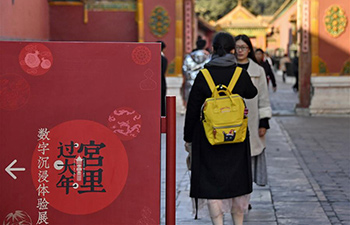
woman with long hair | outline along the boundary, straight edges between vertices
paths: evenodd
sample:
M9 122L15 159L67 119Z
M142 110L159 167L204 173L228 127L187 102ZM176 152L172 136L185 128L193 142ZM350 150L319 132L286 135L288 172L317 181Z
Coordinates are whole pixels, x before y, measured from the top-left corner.
M211 98L212 92L204 77L202 72L199 72L195 80L189 96L185 121L184 134L185 148L192 153L191 162L191 180L190 197L197 199L208 199L208 207L210 216L214 225L223 225L223 200L229 201L231 214L236 225L242 225L244 214L248 207L250 194L252 190L251 157L250 153L249 130L244 142L231 144L217 145L211 145L208 141L205 134L202 122L200 118L201 112L201 108L207 98ZM233 37L229 33L220 32L215 37L213 41L213 55L211 61L205 65L216 85L222 84L228 86L229 83L237 66L234 53L235 47L235 42ZM253 84L248 73L243 69L232 92L241 96L247 99L253 98L257 95L257 90Z
M265 135L268 128L269 130L269 120L272 116L272 112L270 104L268 88L264 69L259 65L254 52L252 44L248 36L244 35L239 35L235 37L236 45L236 54L238 65L239 66L247 70L253 83L258 90L258 95L251 99L246 99L246 104L249 112L248 115L248 125L250 133L250 145L252 160L253 181L259 186L263 186L267 184L267 172L265 154Z

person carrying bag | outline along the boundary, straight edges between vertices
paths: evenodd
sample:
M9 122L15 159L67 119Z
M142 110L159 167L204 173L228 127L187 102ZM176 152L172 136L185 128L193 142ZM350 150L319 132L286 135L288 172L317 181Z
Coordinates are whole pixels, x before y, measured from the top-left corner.
M202 71L197 75L190 93L187 107L184 130L184 138L186 149L191 150L191 178L190 197L197 199L207 199L209 212L211 218L214 225L222 225L224 209L223 202L227 200L230 204L229 210L236 225L243 224L244 213L248 208L249 198L252 191L252 180L251 161L249 137L249 130L247 130L243 141L235 143L212 145L207 138L201 117L202 107L206 100L212 96L212 91ZM205 69L207 69L216 85L222 85L228 87L230 82L237 67L234 54L235 42L233 37L229 33L220 32L215 37L213 41L213 47L214 53L210 62L205 65ZM243 69L240 74L234 87L231 94L237 94L243 98L248 99L254 98L257 94L257 90L253 84L248 73Z

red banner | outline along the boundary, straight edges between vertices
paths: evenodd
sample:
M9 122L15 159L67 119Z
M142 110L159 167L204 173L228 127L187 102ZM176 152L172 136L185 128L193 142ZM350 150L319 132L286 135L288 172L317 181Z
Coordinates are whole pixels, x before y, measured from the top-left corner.
M0 42L0 124L1 168L0 177L1 187L0 222L7 224L89 224L93 225L104 224L160 224L160 60L160 44L117 43L7 42Z

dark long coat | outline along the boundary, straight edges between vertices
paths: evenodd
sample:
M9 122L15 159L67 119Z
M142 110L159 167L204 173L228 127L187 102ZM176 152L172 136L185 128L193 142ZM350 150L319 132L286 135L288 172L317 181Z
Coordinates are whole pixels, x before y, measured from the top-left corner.
M162 54L161 57L161 114L162 116L166 116L166 97L167 87L166 80L165 76L168 64L168 61L166 57Z
M207 140L202 123L200 120L201 107L207 97L211 97L211 91L202 73L200 71L196 78L190 94L186 113L184 133L184 140L187 142L192 142L192 153L191 182L190 197L196 198L213 199L220 199L231 198L251 193L252 189L251 156L250 154L249 131L247 133L247 137L243 143L228 144L212 146ZM253 98L257 94L257 90L253 84L248 73L244 69L242 72L232 92L236 93L247 99ZM214 66L206 67L209 71L216 85L221 84L228 86L236 66L222 67Z

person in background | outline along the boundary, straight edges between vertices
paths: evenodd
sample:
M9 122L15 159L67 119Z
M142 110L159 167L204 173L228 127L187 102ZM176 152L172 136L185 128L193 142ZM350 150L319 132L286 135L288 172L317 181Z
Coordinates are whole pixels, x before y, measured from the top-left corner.
M247 99L245 100L248 111L248 124L250 135L250 145L252 160L252 167L253 181L260 186L265 186L267 183L267 170L265 154L265 134L270 127L269 124L269 120L272 116L272 110L270 104L268 88L264 69L257 63L252 44L248 36L243 34L235 37L236 44L235 51L238 63L237 65L247 70L253 83L258 91L258 95L251 99Z
M277 89L277 87L275 77L273 72L271 69L270 65L264 58L264 51L261 49L259 48L255 50L255 56L257 60L258 64L264 68L267 80L267 86L269 83L269 81L270 79L272 84L273 88L274 93Z
M162 41L158 41L161 45L161 116L166 116L166 92L167 90L166 77L165 77L167 69L168 61L163 52L166 47L166 44Z
M292 61L293 73L296 79L295 83L292 88L294 92L298 92L299 88L299 69L298 64L299 66L299 60L297 51L294 52L294 57Z
M282 77L283 82L285 82L287 74L287 70L286 63L291 63L291 61L287 53L280 59L280 67L279 69L283 72Z
M206 63L208 63L210 59L210 55L208 51L204 49L206 45L206 41L199 37L196 43L196 49L195 49L189 54L185 57L183 64L183 76L184 76L182 88L182 95L183 99L184 107L186 107L190 91L196 77L200 69L202 69Z
M266 50L264 56L266 61L268 62L270 66L272 71L274 72L274 63L273 59L272 59L267 51Z
M207 98L212 97L212 92L207 83L202 73L203 72L199 72L194 82L189 96L185 120L184 133L185 148L192 153L190 197L197 199L207 199L209 212L213 225L223 225L224 201L230 203L229 210L236 225L243 225L244 211L247 211L252 187L251 161L249 137L249 132L247 132L247 137L244 142L238 143L219 145L211 145L206 137L201 119L200 118L202 106ZM228 86L229 83L237 66L234 54L235 44L234 38L228 33L220 32L215 37L213 41L213 55L209 63L205 65L211 75L215 84L222 84ZM239 95L244 98L249 99L254 98L257 94L257 90L252 82L248 73L243 69L241 74L232 92Z

